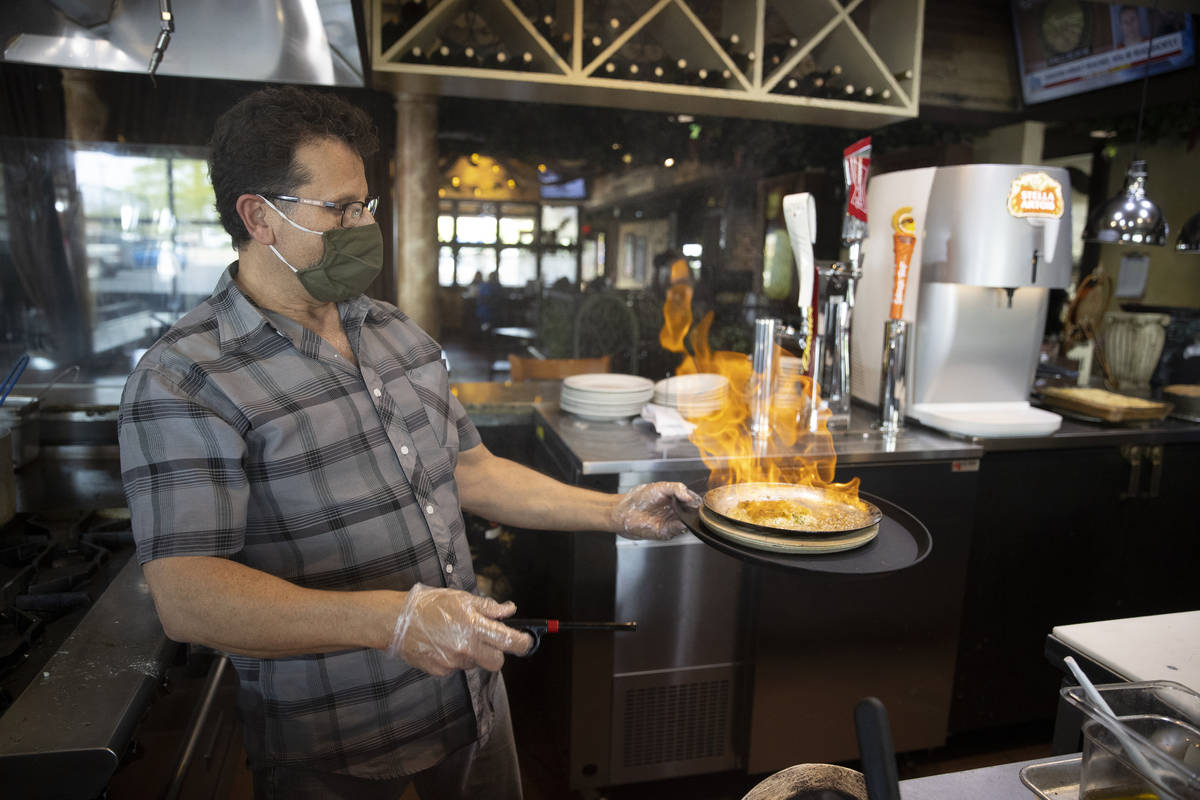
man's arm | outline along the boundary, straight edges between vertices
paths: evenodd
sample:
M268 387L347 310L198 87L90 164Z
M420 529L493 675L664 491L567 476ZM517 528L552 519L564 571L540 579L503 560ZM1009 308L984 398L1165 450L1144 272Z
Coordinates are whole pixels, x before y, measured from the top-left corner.
M524 528L567 531L596 530L615 533L631 538L668 538L684 531L684 526L675 516L671 502L673 498L686 505L698 506L699 498L680 483L654 483L637 487L626 494L609 494L567 485L510 460L497 457L481 444L460 453L455 475L463 509L487 519Z
M172 640L199 643L224 652L266 658L326 652L364 647L382 649L388 646L398 617L407 602L407 592L373 591L338 592L308 589L224 558L201 556L180 556L156 559L145 564L143 569L165 632Z
M143 568L165 631L172 640L200 643L228 653L269 658L361 648L381 649L434 676L477 665L495 671L503 665L503 653L526 653L532 643L529 636L497 621L514 613L516 607L458 590L416 586L408 592L383 590L338 592L307 589L232 561L214 557L166 557L146 563Z

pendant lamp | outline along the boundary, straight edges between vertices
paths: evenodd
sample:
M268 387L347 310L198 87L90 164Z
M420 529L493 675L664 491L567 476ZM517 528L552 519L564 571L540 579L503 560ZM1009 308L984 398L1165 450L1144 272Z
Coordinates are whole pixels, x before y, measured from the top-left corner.
M1181 229L1175 244L1176 251L1200 255L1200 213L1197 213L1187 220Z
M1147 48L1133 158L1127 170L1123 190L1090 215L1083 233L1083 239L1088 242L1139 245L1164 246L1168 241L1169 227L1159 207L1146 196L1145 188L1147 173L1146 162L1138 158L1154 37L1152 32Z
M1160 209L1145 193L1146 162L1135 158L1129 165L1126 175L1124 189L1089 217L1083 236L1085 241L1103 243L1162 246L1167 244L1169 230L1168 225Z

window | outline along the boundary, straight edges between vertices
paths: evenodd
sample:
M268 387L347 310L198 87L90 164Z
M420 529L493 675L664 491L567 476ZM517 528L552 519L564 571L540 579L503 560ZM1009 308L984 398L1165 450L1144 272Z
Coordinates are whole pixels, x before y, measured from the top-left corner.
M19 214L11 203L0 223L0 259L12 265L0 279L2 339L30 353L32 367L52 372L77 363L86 377L94 380L127 375L137 356L180 316L210 294L227 265L237 257L218 220L203 151L195 149L80 145L64 142L8 141L3 149L7 174L26 173L31 185L54 186L54 195L39 206L37 193L0 185L0 197L17 196L29 199Z
M439 284L443 286L470 286L478 273L483 280L493 271L499 270L500 284L510 287L523 287L534 281L547 285L564 277L573 282L578 281L578 206L558 203L501 203L451 199L440 201L437 224L439 248Z

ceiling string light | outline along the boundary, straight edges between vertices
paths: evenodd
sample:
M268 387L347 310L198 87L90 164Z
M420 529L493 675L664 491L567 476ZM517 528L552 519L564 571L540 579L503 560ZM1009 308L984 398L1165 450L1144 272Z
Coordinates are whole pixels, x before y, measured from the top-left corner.
M1128 167L1123 190L1090 215L1083 234L1084 241L1110 244L1165 246L1168 240L1169 226L1159 207L1146 196L1145 188L1147 173L1146 162L1139 158L1139 154L1150 67L1153 56L1154 32L1152 28L1147 47L1133 157ZM1152 14L1158 9L1156 1Z

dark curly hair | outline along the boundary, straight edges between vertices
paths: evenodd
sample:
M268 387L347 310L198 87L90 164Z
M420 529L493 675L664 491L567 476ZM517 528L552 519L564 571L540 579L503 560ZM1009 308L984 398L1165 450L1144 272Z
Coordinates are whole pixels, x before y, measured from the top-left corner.
M250 241L250 236L236 210L237 198L243 194L289 194L312 177L294 160L297 147L318 139L332 138L342 141L365 159L378 149L377 136L368 114L333 94L289 86L260 89L244 98L218 118L210 144L209 172L216 198L216 207L222 224L237 248Z

